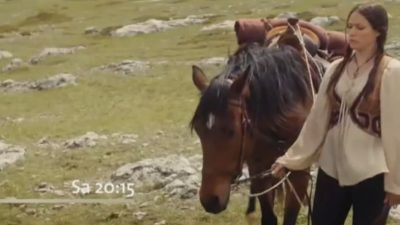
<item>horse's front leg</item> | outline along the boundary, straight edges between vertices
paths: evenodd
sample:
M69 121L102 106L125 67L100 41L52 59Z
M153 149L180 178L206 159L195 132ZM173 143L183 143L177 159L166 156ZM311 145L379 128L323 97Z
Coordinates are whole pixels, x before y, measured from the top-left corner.
M253 149L252 156L248 161L249 171L251 176L253 176L269 170L276 159L279 155L272 151L266 151L267 147L260 143ZM268 193L258 196L259 201L261 210L261 225L277 225L278 223L277 217L274 212L274 206L275 190L273 190ZM263 192L268 189L275 184L276 181L277 180L270 176L265 177L252 180L251 185L251 193L255 194Z
M258 196L259 204L260 202L261 214L261 225L277 225L278 221L273 209L274 207L274 202L275 192L273 189L271 192ZM267 189L271 186L271 179L269 178L263 178L265 179L254 181L252 182L251 187L252 193L259 193L266 190Z
M299 200L303 202L305 196L307 192L308 181L309 177L308 171L293 171L289 177L290 182L292 183L293 187L298 195L299 199L298 199L293 191L290 187L290 185L286 185L286 194L285 203L284 218L283 225L295 225L297 220L298 214L301 207Z
M256 197L249 197L248 201L248 205L246 211L246 216L247 224L250 225L256 225L258 220L256 216L256 201L257 201Z

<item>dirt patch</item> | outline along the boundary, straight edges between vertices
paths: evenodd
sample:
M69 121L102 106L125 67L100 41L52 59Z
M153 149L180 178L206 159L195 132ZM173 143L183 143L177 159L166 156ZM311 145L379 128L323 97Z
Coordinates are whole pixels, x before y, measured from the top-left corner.
M21 21L17 23L0 25L0 33L5 33L18 32L22 27L26 26L30 26L48 24L54 24L66 22L70 21L73 19L70 17L62 14L56 13L44 12L40 12L35 15L28 17ZM25 35L28 34L25 30L21 35ZM28 33L31 34L31 32Z
M105 6L107 7L117 5L123 3L122 1L109 1L111 2L101 3L94 6L97 7L105 7Z
M339 4L337 3L324 3L319 6L322 8L333 8L338 7Z
M52 24L65 22L73 20L72 19L72 18L68 16L62 14L46 12L40 12L36 14L36 15L25 18L24 20L19 23L18 24L19 27L24 26L29 26L43 24Z
M13 25L8 25L8 24L6 25L0 25L0 33L8 33L18 31L19 29L18 27Z

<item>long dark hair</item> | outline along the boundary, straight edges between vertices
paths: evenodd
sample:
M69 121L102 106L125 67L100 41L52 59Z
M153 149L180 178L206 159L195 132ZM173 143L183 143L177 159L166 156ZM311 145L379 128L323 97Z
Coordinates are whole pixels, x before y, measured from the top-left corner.
M375 31L379 32L379 35L376 40L377 44L377 51L374 62L374 66L370 72L366 85L363 91L367 95L372 89L375 75L376 75L379 64L381 60L385 54L384 46L387 38L388 26L388 17L387 12L383 6L378 4L358 4L353 8L348 15L346 22L346 27L350 17L354 12L357 12L366 18L366 19ZM338 65L335 70L328 85L327 92L330 93L335 86L339 79L344 69L347 64L351 59L352 51L351 47L348 45L345 56L342 61Z

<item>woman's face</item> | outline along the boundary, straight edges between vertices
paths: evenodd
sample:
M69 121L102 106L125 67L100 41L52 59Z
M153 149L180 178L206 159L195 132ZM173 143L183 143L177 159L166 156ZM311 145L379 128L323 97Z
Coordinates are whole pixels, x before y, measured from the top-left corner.
M361 51L375 45L376 47L377 43L376 41L379 34L380 33L373 29L371 25L366 18L359 13L360 12L355 11L350 15L347 26L347 32L349 44L351 48L357 51Z

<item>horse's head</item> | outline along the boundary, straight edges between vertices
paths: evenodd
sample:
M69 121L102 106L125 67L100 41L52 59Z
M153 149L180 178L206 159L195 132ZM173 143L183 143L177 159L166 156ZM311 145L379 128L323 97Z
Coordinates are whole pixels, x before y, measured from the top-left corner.
M310 99L310 93L307 83L306 69L302 57L294 48L286 46L270 49L257 43L253 43L240 47L229 59L223 71L209 82L203 71L194 65L192 75L194 84L202 94L191 123L192 127L200 138L203 154L202 181L200 191L200 201L207 212L218 213L226 208L229 198L231 184L240 173L244 162L258 161L255 151L262 149L268 152L263 157L276 158L275 152L267 149L277 147L275 142L292 131L291 126L282 126L288 114L293 114L295 106ZM288 127L282 132L282 127ZM266 136L273 140L267 140Z
M200 191L200 201L207 212L218 213L224 210L228 203L230 192L230 186L232 182L241 172L244 159L248 153L246 151L251 143L246 134L247 116L245 113L245 100L249 94L247 82L248 69L234 79L230 79L222 76L214 78L208 85L208 80L204 73L200 68L193 66L192 78L195 85L202 94L200 102L192 122L192 127L195 131L200 139L203 153L203 158L202 181ZM245 142L246 146L242 146Z

